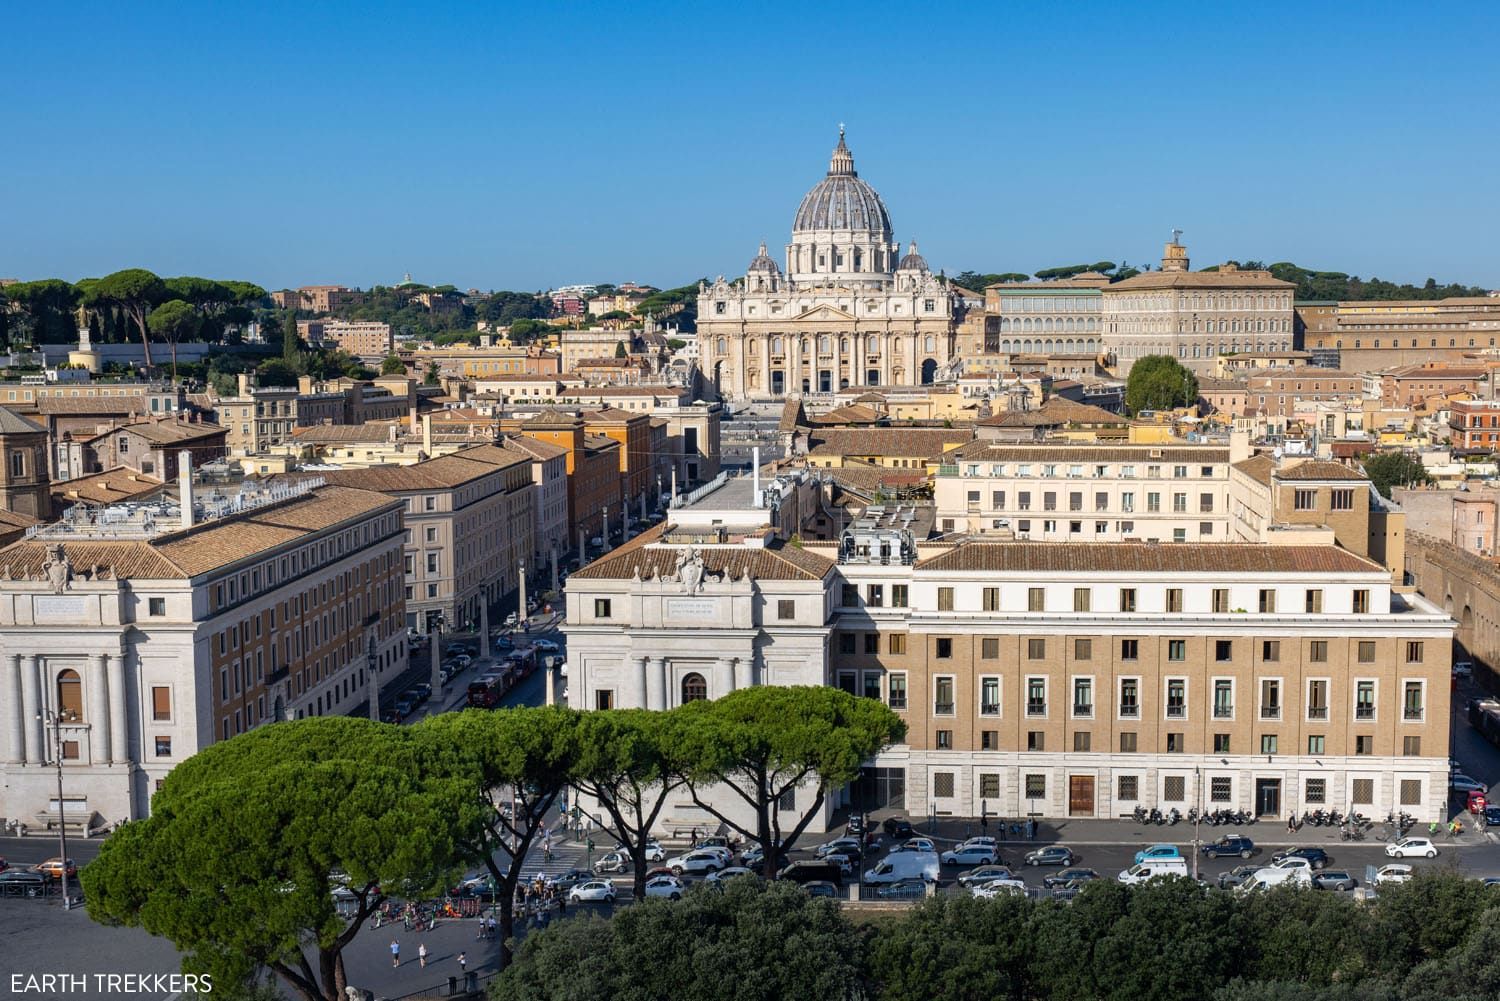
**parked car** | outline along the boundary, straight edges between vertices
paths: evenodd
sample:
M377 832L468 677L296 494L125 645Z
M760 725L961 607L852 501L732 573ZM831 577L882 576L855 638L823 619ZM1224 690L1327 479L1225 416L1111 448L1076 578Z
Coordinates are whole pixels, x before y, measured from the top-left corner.
M591 880L572 887L568 892L568 898L571 903L588 902L613 902L617 894L617 890L613 882L606 880Z
M692 874L706 874L726 867L728 861L717 852L707 850L693 851L669 860L665 864L675 875Z
M1484 821L1486 827L1492 827L1500 824L1500 806L1494 805L1487 805L1483 813Z
M1053 898L1070 901L1080 893L1090 880L1071 880L1052 888Z
M1307 847L1286 850L1278 852L1272 855L1272 864L1276 865L1288 858L1301 858L1306 859L1312 869L1319 870L1326 868L1333 860L1323 848Z
M549 639L541 638L533 641L533 645L537 650L548 653L556 653L560 649L559 644Z
M1013 879L1008 880L1002 879L978 885L972 886L970 890L972 897L983 899L988 899L1007 894L1018 896L1026 896L1027 890L1025 883L1019 880Z
M584 883L596 880L596 875L588 870L575 868L556 875L547 877L548 881L559 891L566 891Z
M644 888L645 895L649 897L663 897L673 900L681 899L685 888L682 882L672 875L661 875L647 881Z
M612 851L601 857L593 866L596 873L622 873L630 870L632 863L631 859L626 853L618 851Z
M814 851L814 856L820 858L832 853L845 854L859 854L862 847L858 838L848 837L841 837L819 845Z
M60 879L63 872L63 865L60 857L51 857L33 867L33 871L40 873L51 879ZM77 876L77 868L74 860L68 858L66 866L67 875L71 878Z
M740 860L742 865L753 868L759 871L764 865L765 857L763 848L758 845L750 848L741 853ZM776 865L778 870L790 863L783 852L777 852Z
M9 869L0 873L0 895L16 895L33 897L40 896L45 890L48 878L40 872L20 869Z
M1386 845L1385 852L1388 857L1399 858L1416 857L1435 858L1439 853L1437 846L1428 837L1406 837Z
M1401 864L1389 864L1380 868L1375 874L1373 882L1377 885L1401 883L1409 881L1412 877L1413 871L1411 865Z
M816 882L830 882L841 886L845 872L843 865L830 858L814 860L797 860L777 872L777 879L799 883Z
M1076 882L1080 883L1098 879L1100 875L1093 869L1072 867L1044 877L1043 885L1048 888L1059 887L1069 883Z
M1452 792L1466 795L1472 792L1487 792L1487 786L1475 779L1462 773L1455 773L1450 776L1449 785Z
M1319 889L1352 890L1357 886L1357 881L1349 872L1342 870L1325 869L1313 876L1312 885Z
M398 719L406 719L412 712L414 707L410 701L404 697L397 699L394 704L393 710Z
M429 699L432 693L432 689L430 684L426 682L421 682L412 686L412 691L416 693L419 699L424 702Z
M1162 843L1149 846L1135 853L1134 860L1136 864L1148 861L1163 859L1182 858L1181 850L1177 845Z
M894 841L899 841L913 836L914 830L907 818L897 817L890 817L883 821L882 828L886 836Z
M1052 865L1063 866L1070 866L1079 858L1072 850L1060 845L1053 845L1031 851L1025 855L1023 860L1025 865L1046 866Z
M914 837L908 839L898 846L892 849L892 853L899 852L936 852L936 845L930 838L922 837Z
M881 898L892 899L912 899L924 896L926 892L926 882L920 877L907 877L879 886L876 891L876 895Z
M1239 865L1228 871L1219 874L1217 878L1217 885L1222 889L1232 889L1243 884L1263 867L1256 865Z
M746 875L753 876L757 875L754 871L744 866L730 866L709 874L705 879L706 884L720 884L734 877Z
M1452 666L1452 673L1453 677L1461 679L1467 679L1472 677L1473 669L1473 665L1471 661L1464 660L1454 662Z
M1238 856L1244 859L1250 859L1256 850L1253 841L1247 837L1236 835L1224 836L1212 843L1204 844L1201 848L1202 853L1209 858L1217 858L1225 856Z
M831 882L821 881L812 881L802 884L802 888L811 896L832 899L839 899L841 895L837 886Z
M692 846L694 850L703 849L721 849L726 851L730 851L730 844L728 838L720 835L709 835L701 838Z
M958 884L965 887L979 885L996 880L1016 878L1010 868L1000 865L989 865L978 867L960 874L957 878Z
M941 853L940 860L943 865L986 865L993 864L997 859L997 852L993 847L981 845L962 845L957 848Z

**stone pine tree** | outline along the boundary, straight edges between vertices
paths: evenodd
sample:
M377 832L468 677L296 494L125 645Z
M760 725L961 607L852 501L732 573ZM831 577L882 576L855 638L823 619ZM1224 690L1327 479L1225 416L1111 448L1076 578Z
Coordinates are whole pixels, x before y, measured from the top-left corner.
M1196 377L1175 359L1166 355L1150 355L1140 359L1132 365L1127 381L1125 397L1126 408L1131 415L1150 410L1165 410L1193 405L1198 397L1198 383Z
M294 366L298 360L300 345L299 332L295 314L289 310L282 321L282 359L288 366Z

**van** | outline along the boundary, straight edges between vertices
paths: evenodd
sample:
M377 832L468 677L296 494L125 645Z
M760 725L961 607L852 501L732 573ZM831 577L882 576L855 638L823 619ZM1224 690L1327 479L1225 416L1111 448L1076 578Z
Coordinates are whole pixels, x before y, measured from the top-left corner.
M1186 877L1188 872L1186 859L1179 858L1160 858L1147 860L1136 864L1119 874L1118 881L1127 884L1140 883L1155 877L1172 875Z
M863 881L867 883L891 883L908 878L921 878L933 884L939 880L940 866L939 855L935 852L897 852L888 856L863 874Z
M1290 867L1274 866L1260 869L1236 888L1238 891L1251 892L1281 885L1290 885L1304 887L1312 887L1312 870L1306 865L1299 867Z
M825 882L842 885L842 872L838 862L820 860L799 860L791 863L777 873L777 879L802 884L813 882Z

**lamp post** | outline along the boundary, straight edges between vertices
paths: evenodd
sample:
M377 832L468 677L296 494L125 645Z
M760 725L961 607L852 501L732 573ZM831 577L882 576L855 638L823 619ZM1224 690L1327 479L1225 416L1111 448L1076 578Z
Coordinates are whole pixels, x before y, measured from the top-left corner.
M521 559L518 563L518 607L517 618L518 624L525 624L528 619L526 585L526 566L525 561Z
M445 689L441 669L441 632L446 620L444 614L440 611L430 620L429 637L430 659L430 684L434 693L442 693Z
M56 767L57 781L58 825L60 858L61 892L64 911L71 908L68 877L68 857L65 824L65 807L63 793L62 741L60 729L65 714L48 709L38 712L36 718L52 727L54 740L54 762ZM67 721L72 722L77 714L67 710Z
M1193 879L1197 881L1200 850L1200 828L1203 810L1201 795L1201 767L1195 765L1195 795L1196 809L1194 817L1193 866Z

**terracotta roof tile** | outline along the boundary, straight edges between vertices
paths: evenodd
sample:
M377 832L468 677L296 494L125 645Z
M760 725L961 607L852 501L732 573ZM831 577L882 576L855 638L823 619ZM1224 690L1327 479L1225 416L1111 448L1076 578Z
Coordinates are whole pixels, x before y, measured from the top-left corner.
M980 440L949 453L952 457L981 462L1108 462L1221 463L1229 461L1230 449L1206 445L1166 447L1143 444L1104 445L1063 443L1011 444Z
M46 433L46 428L33 422L15 411L7 407L0 407L0 433L12 434L23 433Z
M835 564L832 560L792 546L781 546L770 548L699 546L698 550L702 555L707 571L737 579L747 573L754 579L781 580L822 580ZM630 579L638 575L643 578L660 576L674 572L677 553L691 547L648 545L652 540L642 536L645 541L637 547L623 547L573 573L569 579Z
M1185 272L1157 271L1146 272L1102 287L1105 293L1125 292L1143 289L1221 287L1235 288L1294 289L1296 284L1274 278L1268 271L1247 271Z
M1127 542L1111 543L964 542L939 555L917 562L917 570L976 572L1143 573L1212 573L1218 575L1254 573L1343 573L1370 572L1387 573L1380 565L1333 545L1278 546L1249 543L1186 543L1158 544Z
M1287 481L1312 481L1335 480L1365 481L1369 478L1361 472L1338 462L1319 460L1310 460L1278 469L1274 474L1275 479Z
M951 447L966 443L972 439L974 433L968 428L921 428L892 427L886 428L834 429L817 429L811 432L809 454L851 456L878 455L909 456L928 458L939 456Z
M119 467L108 471L69 480L52 482L49 487L55 508L70 506L75 503L108 504L130 500L154 493L164 485L162 480L123 467Z
M1276 461L1267 455L1257 455L1234 464L1234 468L1242 472L1266 486L1270 485L1272 475L1276 467Z

